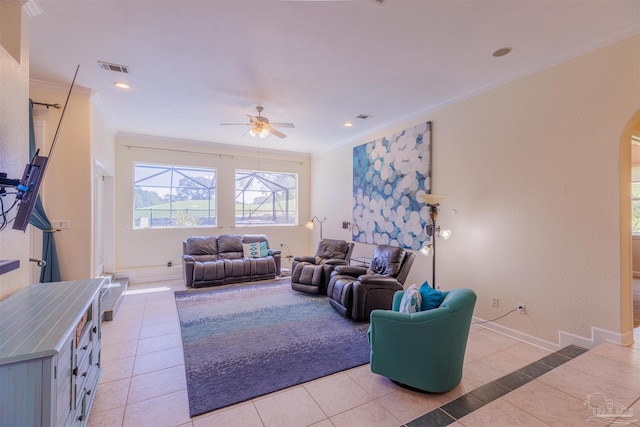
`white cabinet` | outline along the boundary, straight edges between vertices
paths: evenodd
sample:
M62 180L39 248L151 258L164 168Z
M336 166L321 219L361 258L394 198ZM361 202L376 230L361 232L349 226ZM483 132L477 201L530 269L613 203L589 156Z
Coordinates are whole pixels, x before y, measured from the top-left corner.
M0 302L0 426L40 427L81 426L86 425L89 411L94 398L101 372L100 361L100 293L104 279L33 284Z

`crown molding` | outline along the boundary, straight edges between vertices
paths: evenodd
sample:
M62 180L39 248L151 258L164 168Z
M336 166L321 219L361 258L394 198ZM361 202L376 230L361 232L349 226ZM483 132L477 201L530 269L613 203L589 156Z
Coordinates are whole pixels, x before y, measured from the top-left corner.
M23 8L26 12L30 18L32 18L40 15L45 12L44 11L38 1L39 0L18 0L23 4Z
M33 17L41 15L44 12L41 6L38 2L38 0L0 0L5 2L14 4L22 7L29 17Z
M29 85L30 89L49 91L56 92L67 92L69 89L69 83L57 83L34 79L29 79ZM74 94L77 94L87 96L91 96L96 92L92 89L76 85L74 85L73 90Z

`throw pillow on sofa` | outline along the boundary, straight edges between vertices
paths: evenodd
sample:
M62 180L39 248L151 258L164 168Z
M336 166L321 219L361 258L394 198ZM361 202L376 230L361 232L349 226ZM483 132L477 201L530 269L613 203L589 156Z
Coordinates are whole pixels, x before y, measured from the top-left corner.
M415 313L421 311L421 295L418 289L416 284L412 284L405 292L401 300L399 307L399 312L408 314Z
M242 244L243 250L243 256L246 258L257 258L261 257L260 242L256 242L254 243Z
M262 240L259 244L260 256L263 257L267 257L268 255L268 251L267 242L263 241Z
M421 296L421 311L429 310L435 308L439 307L446 295L442 292L438 290L432 288L426 280L420 288L419 292Z

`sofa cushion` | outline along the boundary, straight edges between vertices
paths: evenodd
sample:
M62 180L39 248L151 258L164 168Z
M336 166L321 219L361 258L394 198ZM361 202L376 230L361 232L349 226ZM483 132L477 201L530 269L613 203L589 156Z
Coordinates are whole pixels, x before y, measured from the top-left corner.
M426 280L420 288L419 292L421 296L422 303L421 304L421 311L429 310L435 308L439 307L443 301L446 295L442 292L438 290L432 288Z
M274 258L271 256L252 259L250 259L251 273L252 279L268 277L275 275L276 271L276 266Z
M185 244L186 249L186 253L192 255L218 255L218 249L217 238L213 236L193 236L186 239Z
M243 258L243 243L242 236L237 234L225 234L218 236L218 243L219 259L239 259Z
M249 279L251 276L251 261L254 259L248 258L244 258L240 259L224 259L224 267L225 279L229 281L237 281L237 279Z
M217 255L193 255L192 258L197 262L201 263L206 262L217 261L218 259Z

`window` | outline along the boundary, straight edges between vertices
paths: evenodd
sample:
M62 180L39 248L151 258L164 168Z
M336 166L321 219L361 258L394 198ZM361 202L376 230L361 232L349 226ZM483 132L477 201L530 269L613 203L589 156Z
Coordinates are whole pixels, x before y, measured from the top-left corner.
M632 233L640 236L640 165L632 165L632 181L631 185L632 193Z
M298 207L297 194L297 174L287 173L260 172L256 171L236 170L235 181L235 221L236 225L258 224L263 225L291 225L297 223L297 211Z
M134 168L134 228L179 227L189 227L216 226L216 169L144 164L135 163Z

